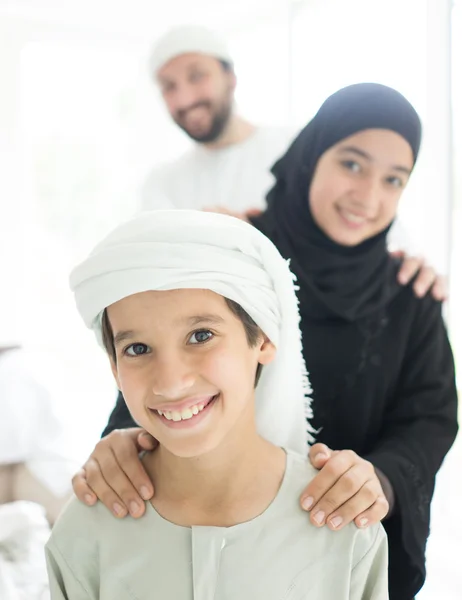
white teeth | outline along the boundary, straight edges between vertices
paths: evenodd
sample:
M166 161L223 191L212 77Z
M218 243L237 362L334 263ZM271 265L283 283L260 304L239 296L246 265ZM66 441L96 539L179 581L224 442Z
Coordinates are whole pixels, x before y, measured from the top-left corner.
M344 215L346 219L354 223L361 223L365 222L365 218L355 214L348 211L344 211Z
M171 420L177 422L181 420L188 420L199 413L204 409L204 404L202 403L200 404L191 406L191 407L183 409L182 411L165 411L157 410L158 414L165 417L167 420Z

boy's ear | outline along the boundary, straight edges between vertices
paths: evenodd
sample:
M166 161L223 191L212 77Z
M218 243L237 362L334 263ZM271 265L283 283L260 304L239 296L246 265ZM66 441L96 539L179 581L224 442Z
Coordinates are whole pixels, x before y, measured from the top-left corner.
M113 358L111 356L109 359L112 373L116 383L118 389L121 391L121 387L120 386L118 373L117 366Z
M267 365L273 361L276 355L276 347L269 339L265 334L262 341L260 345L258 362L263 365Z

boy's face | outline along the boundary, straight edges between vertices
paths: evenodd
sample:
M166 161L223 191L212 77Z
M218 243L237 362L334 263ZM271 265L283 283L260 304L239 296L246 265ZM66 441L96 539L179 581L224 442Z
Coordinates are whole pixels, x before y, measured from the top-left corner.
M112 364L114 375L134 419L172 453L182 457L198 456L216 448L232 430L239 431L241 427L253 427L255 374L259 363L264 364L270 363L275 354L275 347L262 336L254 348L249 346L243 324L230 310L223 297L210 291L185 289L169 291L151 291L132 295L110 306L107 312L114 336L117 364Z

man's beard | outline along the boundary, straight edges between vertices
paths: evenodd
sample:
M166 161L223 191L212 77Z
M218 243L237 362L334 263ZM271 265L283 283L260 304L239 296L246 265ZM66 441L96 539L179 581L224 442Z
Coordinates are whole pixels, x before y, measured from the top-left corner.
M221 136L227 125L230 119L232 111L232 101L227 99L214 112L211 103L206 101L198 102L190 107L186 110L179 111L174 118L175 123L192 139L199 143L211 143L216 141ZM183 123L183 120L188 111L198 107L204 107L212 113L212 121L208 130L200 134L195 134L189 131Z

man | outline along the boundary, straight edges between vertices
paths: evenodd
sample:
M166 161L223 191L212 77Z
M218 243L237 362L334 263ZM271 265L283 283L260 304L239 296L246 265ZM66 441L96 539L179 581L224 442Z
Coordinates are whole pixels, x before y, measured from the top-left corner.
M155 169L148 178L142 190L142 208L147 209L158 208L159 196L167 198L176 208L190 208L219 207L238 212L264 208L266 193L272 185L271 166L287 148L295 132L289 128L257 127L237 114L234 103L236 80L232 58L224 42L217 34L200 27L182 27L169 32L154 47L149 64L150 71L159 86L168 111L175 122L195 143L194 147L174 162Z

